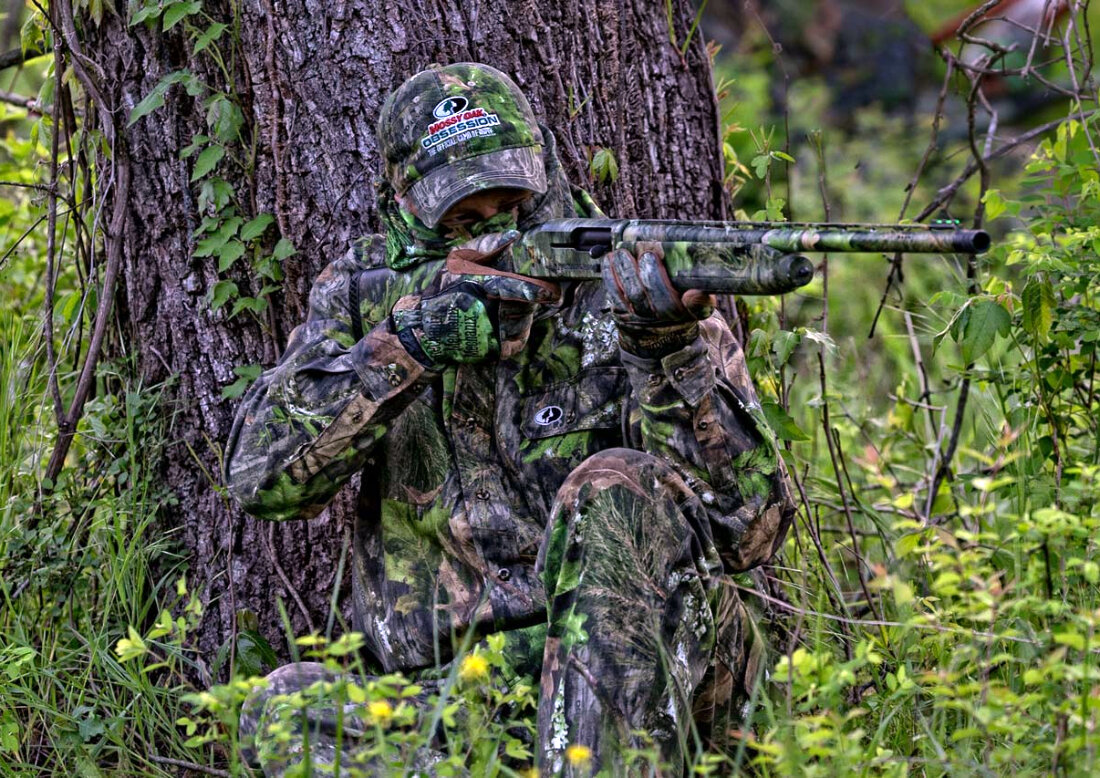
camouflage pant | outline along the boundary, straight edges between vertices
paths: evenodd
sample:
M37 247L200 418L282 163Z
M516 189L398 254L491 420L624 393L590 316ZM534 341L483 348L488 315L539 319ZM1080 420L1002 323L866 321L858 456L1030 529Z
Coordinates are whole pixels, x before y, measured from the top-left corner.
M549 625L543 656L538 717L539 757L543 775L588 776L602 769L616 776L634 771L624 761L624 750L646 749L666 765L661 774L678 774L697 746L722 746L730 723L736 723L759 671L763 642L731 582L710 562L708 520L701 501L669 466L650 454L628 449L612 449L590 457L572 472L557 494L540 560L549 604ZM357 759L356 713L352 705L343 712L344 732L336 742L333 707L317 706L306 713L314 775L329 775L338 750L345 765ZM242 741L262 732L280 698L327 676L319 665L304 663L281 668L270 675L268 688L248 702L241 721ZM265 775L282 775L287 766L301 760L299 746L277 758L261 758ZM434 689L425 687L424 700Z

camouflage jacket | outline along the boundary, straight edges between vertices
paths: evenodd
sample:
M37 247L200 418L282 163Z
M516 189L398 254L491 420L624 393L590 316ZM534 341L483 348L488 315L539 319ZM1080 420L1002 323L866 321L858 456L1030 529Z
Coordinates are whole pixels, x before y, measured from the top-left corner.
M739 344L718 314L702 322L696 342L657 361L622 353L600 282L585 282L568 289L560 305L539 312L525 349L511 359L430 372L410 357L389 328L387 314L401 295L434 291L440 286L442 259L427 260L397 272L386 266L386 239L377 236L325 269L312 287L308 320L293 331L283 358L251 387L239 409L228 446L227 477L232 492L248 512L271 520L314 517L355 473L362 472L353 561L354 622L386 671L436 665L450 658L455 638L471 627L484 631L517 629L546 622L546 599L535 567L553 497L568 474L595 451L622 446L648 451L668 461L708 506L714 546L702 550L709 567L740 571L767 561L783 538L792 513L787 477L761 413Z

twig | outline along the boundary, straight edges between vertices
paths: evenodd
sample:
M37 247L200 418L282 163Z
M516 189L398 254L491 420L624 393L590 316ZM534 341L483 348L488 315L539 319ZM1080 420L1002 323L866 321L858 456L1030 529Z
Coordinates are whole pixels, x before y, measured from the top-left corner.
M825 589L826 595L836 609L843 612L848 613L842 590L830 563L821 541L819 533L810 518L810 502L802 481L792 469L791 477L801 498L803 505L807 529L826 575L832 587ZM842 637L846 658L852 659L851 634L845 629Z
M911 314L907 310L903 316L910 345L914 357L921 394L919 403L911 403L916 406L922 407L927 411L926 434L928 438L932 437L935 424L934 411L940 409L930 404L931 396L927 370L925 366L919 341L914 328Z
M933 624L897 622L879 619L857 619L821 612L805 610L785 601L763 593L756 589L733 582L733 586L739 590L801 617L815 617L851 626L907 628L932 631L947 634L955 634L988 639L1003 640L1028 645L1044 647L1050 645L1042 641L1023 637L993 633L956 627L949 627ZM1090 653L1100 654L1100 648L1090 650Z
M63 467L86 402L94 384L96 369L106 334L122 262L122 242L128 206L131 169L125 142L119 139L115 126L118 110L105 101L95 79L83 65L83 61L92 62L81 54L70 5L66 1L50 6L57 9L58 20L49 17L52 24L61 29L66 49L72 54L71 63L81 85L94 99L100 119L100 127L111 151L114 194L111 219L105 234L107 260L98 302L95 321L87 353L69 409L59 423L59 432L45 472L45 480L54 483ZM29 524L32 529L41 517L41 511L34 511Z
M278 558L274 544L274 531L275 523L271 522L268 527L268 531L265 536L261 534L266 539L265 549L278 576L299 609L305 618L311 635L317 632L308 609L305 605L296 589L290 581Z
M854 523L847 492L843 482L842 470L838 462L838 456L836 444L833 438L834 431L831 425L823 351L823 346L818 352L819 377L822 399L822 422L828 450L834 473L838 492L841 498L843 509L853 542L853 551L859 561L864 561L860 558L858 541L854 531ZM878 617L879 615L865 581L861 565L857 561L856 574L861 588L873 613ZM867 562L862 562L865 567Z
M94 383L96 368L106 334L110 312L113 306L116 285L121 267L122 242L129 192L130 170L127 152L117 145L113 150L115 174L115 188L112 218L107 235L107 262L97 308L94 328L76 390L68 411L59 425L59 434L47 466L45 478L55 481L63 466L85 404Z
M1071 19L1063 34L1063 49L1066 63L1076 97L1078 116L1081 122L1081 129L1085 136L1097 167L1100 168L1100 155L1095 144L1092 134L1084 117L1083 112L1082 93L1076 72L1069 39L1071 28L1075 29L1076 13L1076 4L1072 4Z
M0 71L17 65L21 65L34 59L44 56L51 52L48 47L44 49L32 48L24 52L20 46L0 54Z
M226 771L187 761L155 755L150 755L149 759L155 763L178 767L203 773L221 778L231 778L231 774Z
M960 187L980 168L977 161L971 160L961 174L949 185L940 189L936 197L913 220L920 222L932 215L943 205L954 197ZM984 158L984 162L992 161L1004 156L1014 149L1039 137L1063 124L1066 119L1062 118L1048 122L1021 135L997 149ZM1082 119L1095 115L1100 109L1094 109L1083 114Z
M57 358L54 340L53 324L57 253L56 239L59 148L61 129L55 117L52 128L51 149L49 172L46 267L45 274L44 313L42 327L43 338L45 342L48 366L48 380L49 390L53 401L55 422L60 426L64 413L64 408L57 375ZM62 47L55 49L55 95L60 93L65 67Z
M34 98L7 91L0 90L0 102L7 103L25 109L29 112L40 115L49 115L53 112L47 107L40 105L38 101Z

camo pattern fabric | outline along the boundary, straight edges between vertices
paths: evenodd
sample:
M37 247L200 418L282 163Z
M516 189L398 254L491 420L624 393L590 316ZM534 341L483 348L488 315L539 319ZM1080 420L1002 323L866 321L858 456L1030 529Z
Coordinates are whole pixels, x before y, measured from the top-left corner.
M499 70L479 63L459 63L443 67L433 66L407 80L387 98L380 112L377 133L385 164L386 178L404 201L407 209L432 228L451 205L485 188L520 188L542 193L547 190L547 173L543 160L544 135L525 96L512 80Z
M604 769L615 775L629 774L624 749L655 748L661 757L663 775L679 774L684 756L694 750L691 728L701 726L708 737L716 720L728 720L745 702L759 665L759 641L752 641L746 612L724 573L705 503L707 492L697 495L668 463L649 453L622 448L595 453L568 476L556 499L541 562L549 601L550 622L541 677L538 719L541 765L550 775L589 775ZM588 764L576 765L563 758L570 745L586 746L592 755ZM719 635L723 641L722 653L716 656Z
M352 681L362 688L369 679L336 673L317 662L297 662L279 668L267 676L264 686L253 691L242 707L239 732L244 763L268 776L387 776L394 772L372 752L371 746L377 730L364 706L350 702L337 705L333 699L347 700L346 685ZM401 701L412 706L417 715L408 731L420 729L431 710L430 697L438 694L441 683L431 679L418 681L420 691L413 696L402 697ZM410 765L402 765L401 774L411 773L427 777L436 775L433 766L443 759L443 754L425 746L417 750Z

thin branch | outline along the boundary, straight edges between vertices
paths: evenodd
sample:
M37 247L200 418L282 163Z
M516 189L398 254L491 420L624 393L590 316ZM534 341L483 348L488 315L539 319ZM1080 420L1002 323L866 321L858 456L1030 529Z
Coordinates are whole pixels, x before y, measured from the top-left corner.
M50 115L53 111L48 107L42 106L37 99L11 92L0 90L0 102L11 104L24 109L33 114L40 115Z
M1044 641L1010 635L998 634L959 627L946 627L941 625L912 622L907 623L877 619L855 619L822 612L804 610L790 603L763 593L756 589L734 582L735 587L748 595L759 598L786 611L797 614L801 617L815 617L847 625L866 627L884 627L905 628L997 640L1001 640L1033 646L1049 647ZM1100 649L1092 649L1089 653L1100 654Z
M950 474L952 462L960 440L963 422L968 401L973 363L966 366L955 411L955 417L946 450L937 449L938 465L931 480L924 515L926 523L932 523L932 512L939 488L945 478ZM984 151L978 149L975 114L978 102L984 98L981 87L983 76L977 76L968 99L968 139L973 158L980 171L980 190L975 211L974 229L981 229L984 216L984 196L990 186L990 173L984 157L988 154L988 143ZM975 296L980 290L977 277L977 258L971 253L967 258L968 293ZM994 111L988 132L990 138L996 127L996 114Z
M18 65L22 65L30 61L50 53L50 47L42 49L36 47L31 48L24 52L21 46L10 50L0 53L0 71Z
M85 404L94 383L96 368L106 334L122 260L122 242L129 196L130 168L128 155L121 143L112 148L115 186L112 216L106 235L107 251L107 260L96 313L95 323L87 353L72 402L59 428L59 433L44 476L51 481L55 481L63 466Z
M150 755L149 759L155 763L182 768L222 778L230 778L231 774L226 771L187 761L155 755Z
M42 332L46 348L48 368L48 386L53 401L55 421L60 426L64 413L64 408L57 375L58 363L54 340L54 331L53 326L57 255L56 235L58 198L57 197L59 158L59 146L61 129L56 119L52 124L47 208L48 212L47 231L46 272ZM60 91L65 69L63 50L59 47L55 53L55 95Z
M972 159L960 175L950 184L940 189L936 197L913 220L920 222L932 215L942 206L953 198L959 188L979 170L979 163ZM1034 140L1064 123L1066 119L1062 118L1046 123L1029 131L1006 143L985 157L983 161L988 162L1002 157L1018 147ZM1095 115L1100 109L1094 109L1083 114L1080 118L1084 119Z
M265 549L276 572L291 597L305 618L310 634L317 633L309 610L302 600L297 590L290 581L278 558L274 543L274 533L275 523L271 522L268 527L268 532L260 535L266 540Z

